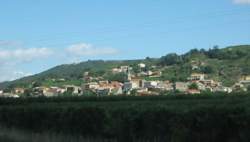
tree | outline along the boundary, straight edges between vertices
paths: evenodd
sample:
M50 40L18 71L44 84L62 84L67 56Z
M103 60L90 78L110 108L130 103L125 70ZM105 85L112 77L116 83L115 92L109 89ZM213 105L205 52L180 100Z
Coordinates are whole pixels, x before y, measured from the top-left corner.
M247 87L247 91L250 92L250 85L248 86Z
M221 51L217 45L215 46L211 49L208 50L206 54L209 58L221 58L222 56L221 55Z
M140 73L141 71L140 67L136 64L133 64L132 67L134 73Z
M127 74L125 73L119 73L115 74L109 74L105 77L110 81L115 81L122 82L122 83L127 81Z
M138 95L137 94L137 90L133 89L130 94L132 96Z
M214 70L212 66L204 66L206 67L201 67L201 72L206 74L210 74L214 72Z
M25 89L23 94L21 95L24 97L28 97L32 96L32 90L30 89Z
M250 67L248 66L246 66L242 68L242 74L245 75L249 75L250 73Z
M188 86L189 89L193 89L198 90L199 88L197 84L195 83L193 83Z
M41 82L36 82L38 81L32 83L32 88L34 88L38 87L42 85Z
M165 56L161 57L160 61L160 65L164 65L162 66L167 65L171 65L178 64L182 63L182 57L177 55L178 54L173 53L171 54L169 54Z
M144 58L149 61L152 59L149 57Z
M192 54L196 54L200 53L198 49L194 48L196 49L192 49L188 52L192 55Z

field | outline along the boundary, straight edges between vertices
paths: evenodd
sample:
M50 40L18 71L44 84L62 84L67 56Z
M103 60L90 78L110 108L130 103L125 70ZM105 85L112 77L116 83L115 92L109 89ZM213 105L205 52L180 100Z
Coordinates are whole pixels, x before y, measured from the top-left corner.
M144 142L148 141L157 142L165 141L174 142L219 142L223 141L238 142L250 141L250 96L247 94L236 94L227 96L225 95L215 94L213 95L187 96L159 96L137 97L127 97L123 96L117 97L75 97L53 98L34 98L12 99L0 99L0 123L1 127L0 140L4 138L6 142L11 141L18 142L18 138L14 139L13 135L25 137L24 141L33 141L38 142L42 139L60 141L70 138L72 142L85 141L122 141L126 142L131 141L139 141Z

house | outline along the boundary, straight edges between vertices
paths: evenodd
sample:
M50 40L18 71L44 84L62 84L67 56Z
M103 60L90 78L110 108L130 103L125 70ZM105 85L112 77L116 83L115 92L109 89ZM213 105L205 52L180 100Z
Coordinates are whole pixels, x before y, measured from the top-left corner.
M153 72L152 71L148 71L147 70L146 75L149 76L153 75Z
M122 88L123 84L119 82L115 81L107 82L109 81L101 81L103 82L99 82L99 87L97 88L96 89L97 94L102 95L106 94L107 95L119 95L123 93Z
M88 83L84 85L83 89L89 90L93 90L98 88L99 86L100 85L96 82L90 82L92 83Z
M90 76L86 76L82 79L86 82L90 82L94 80L94 78Z
M131 81L133 89L135 89L141 87L142 83L141 84L142 80L139 78L131 78L130 83Z
M207 87L202 83L200 82L195 83L197 84L199 90L204 90L202 91L206 90Z
M62 94L66 92L66 89L64 88L58 88L57 91L59 94Z
M125 82L123 86L123 92L128 93L133 89L133 84L130 82Z
M11 93L4 93L0 95L0 97L13 98L19 98L19 95L18 95Z
M242 83L238 83L234 84L232 88L234 88L232 89L238 91L241 90L246 91L247 90Z
M84 72L83 74L84 78L85 76L89 76L89 72Z
M108 84L110 82L107 80L103 80L98 82L100 84L98 85L104 84Z
M147 66L145 65L147 64L142 63L138 64L138 67L141 68L145 68Z
M3 93L3 90L0 90L0 95L4 94Z
M250 81L250 75L245 75L247 76L242 76L241 79L241 81Z
M132 70L132 68L128 66L121 66L120 68L122 72L127 73L131 70Z
M184 92L188 90L189 83L183 82L176 82L175 84L176 90L178 90L182 92Z
M23 94L25 90L22 88L14 88L14 93L17 94Z
M59 94L59 88L57 87L49 87L51 88L47 88L43 91L43 95L47 97L51 97L56 96Z
M136 90L138 94L139 93L148 92L148 88L140 88Z
M113 68L112 71L112 73L121 73L123 71L119 68Z
M158 84L158 82L156 81L145 81L143 87L146 88L156 88Z
M169 91L173 90L173 84L168 81L162 81L158 82L158 83L156 87L157 88L161 90Z
M212 91L217 92L222 92L231 93L233 91L232 88L229 87L219 86L213 89L215 90Z
M73 85L66 85L64 86L66 90L66 92L70 92L74 94L80 94L82 90L81 87Z
M157 67L158 66L152 65L151 68L156 69Z
M34 89L33 87L32 94L32 95L36 96L40 96L45 95L43 94L47 91L46 90L50 89L46 87L35 87Z
M114 68L112 69L112 73L123 73L121 72L125 73L128 73L131 69L132 71L132 68L128 66L121 66L118 68Z
M61 78L57 80L59 81L57 82L62 82L67 81L63 78Z
M108 95L109 95L111 91L110 88L98 88L97 90L96 88L96 93L101 96Z
M188 79L188 80L195 81L200 81L205 80L205 74L194 73L192 74L191 75Z
M117 81L113 81L109 82L108 81L106 82L102 81L104 82L99 82L99 88L111 88L109 89L119 88L123 86L123 84Z
M32 94L36 96L44 96L49 97L56 96L65 92L66 92L66 89L61 88L57 87L37 87L33 89L33 93Z
M151 72L153 73L149 76L152 77L161 77L162 73L161 71L154 71L156 72Z
M211 87L215 85L215 81L213 80L202 80L201 83L202 83L206 86L210 86Z
M245 76L241 77L240 83L244 85L250 85L250 76Z
M119 88L123 86L123 83L121 83L117 81L112 81L109 83L111 87L115 88Z
M103 77L99 76L97 77L90 77L90 80L88 82L92 81L93 82L97 82L104 79Z
M119 95L123 94L123 90L122 87L116 87L118 88L113 88L110 93L112 95Z

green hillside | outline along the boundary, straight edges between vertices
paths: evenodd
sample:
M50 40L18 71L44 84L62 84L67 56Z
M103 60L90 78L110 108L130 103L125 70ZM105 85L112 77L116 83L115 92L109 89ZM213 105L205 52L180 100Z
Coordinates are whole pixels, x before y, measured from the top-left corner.
M226 86L231 86L240 79L241 75L250 75L250 45L242 45L240 46L231 46L226 48L222 48L214 47L208 50L200 49L193 49L186 53L182 55L172 54L167 54L167 55L157 59L149 58L138 60L110 61L96 60L98 61L88 61L77 64L60 65L44 72L31 76L20 79L10 82L0 83L0 88L13 87L19 86L20 87L26 87L33 82L38 82L44 85L55 85L72 84L79 85L84 82L81 80L83 73L87 71L90 72L91 76L107 76L112 68L117 67L124 65L128 65L134 67L135 73L137 64L143 62L148 66L150 70L159 70L163 72L162 77L157 79L164 80L168 80L185 81L190 74L194 72L203 73L207 74L208 77L215 80L220 81ZM61 79L61 78L65 79L65 82L53 82L47 80L51 79ZM150 68L153 66L157 66L157 68Z

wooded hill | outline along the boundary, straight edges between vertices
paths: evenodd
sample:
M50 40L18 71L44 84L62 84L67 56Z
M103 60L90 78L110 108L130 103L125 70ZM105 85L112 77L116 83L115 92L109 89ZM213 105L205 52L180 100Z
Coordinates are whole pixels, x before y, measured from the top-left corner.
M135 60L111 61L107 61L99 60L82 62L78 64L70 64L60 65L48 70L38 74L32 76L26 77L13 81L0 83L0 89L10 88L17 87L27 87L33 82L37 82L45 86L56 85L70 84L79 85L83 83L82 77L84 72L88 71L91 76L101 76L107 79L112 78L111 69L117 67L124 65L128 65L133 67L133 72L138 72L138 63L145 63L147 66L147 70L158 70L162 71L162 78L154 78L152 79L165 80L186 81L190 74L194 72L203 73L207 74L208 77L217 81L221 81L225 86L231 86L238 81L244 75L250 75L250 45L241 45L239 46L234 46L223 48L219 48L216 46L208 50L202 49L193 49L183 55L179 55L175 53L171 53L161 57L162 58L152 58L148 57L145 59ZM63 79L67 80L64 82L51 82L50 79Z

